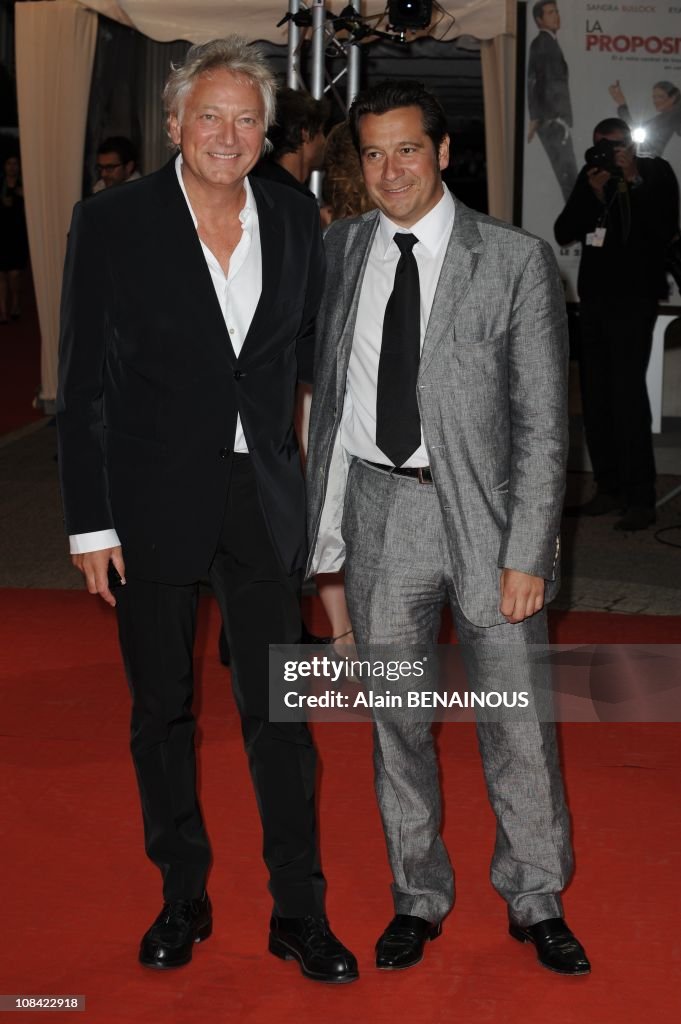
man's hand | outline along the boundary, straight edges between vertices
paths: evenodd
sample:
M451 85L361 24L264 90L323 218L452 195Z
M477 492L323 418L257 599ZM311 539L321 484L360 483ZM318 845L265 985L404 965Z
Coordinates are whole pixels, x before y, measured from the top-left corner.
M544 579L539 577L516 570L507 568L502 570L500 584L501 599L500 606L500 611L509 623L516 624L540 611L544 603Z
M606 170L595 168L590 168L587 172L587 178L589 186L591 187L599 201L604 202L604 189L605 185L612 175Z
M113 548L95 551L71 556L72 564L84 575L88 591L92 594L97 594L112 607L116 606L116 601L109 587L108 576L109 563L111 562L121 577L122 583L125 584L125 568L121 545Z
M533 139L536 133L539 124L539 120L530 120L528 127L527 143L530 143Z

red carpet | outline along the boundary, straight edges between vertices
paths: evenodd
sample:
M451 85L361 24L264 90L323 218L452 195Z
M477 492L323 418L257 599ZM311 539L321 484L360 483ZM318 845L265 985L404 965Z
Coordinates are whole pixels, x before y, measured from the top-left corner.
M566 897L567 918L586 945L595 967L591 978L565 979L538 968L531 950L512 941L505 932L505 908L487 881L493 834L473 731L469 725L444 726L439 736L446 807L445 836L458 872L458 905L418 969L396 974L378 974L372 967L372 945L391 913L384 845L372 790L369 728L365 725L317 725L315 730L323 762L321 811L324 863L329 882L329 911L335 929L359 955L361 982L339 989L315 985L265 951L269 902L259 850L259 828L226 672L216 661L217 618L212 601L203 602L198 648L202 801L216 856L210 883L216 921L213 937L196 951L193 965L167 975L144 971L135 961L138 939L158 909L158 879L144 857L135 783L127 749L128 694L118 659L113 613L84 592L0 591L2 813L0 841L4 887L0 994L85 994L87 1021L268 1023L435 1022L538 1024L663 1024L677 1020L681 961L680 727L673 725L565 725L561 731L566 777L574 822L577 870ZM553 618L555 641L678 641L680 620L572 614ZM305 612L310 626L321 622L316 605Z

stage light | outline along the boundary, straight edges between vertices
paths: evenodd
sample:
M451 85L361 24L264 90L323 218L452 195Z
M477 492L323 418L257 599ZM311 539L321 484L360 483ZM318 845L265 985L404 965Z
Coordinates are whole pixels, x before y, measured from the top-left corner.
M638 144L642 143L646 140L647 134L645 129L641 127L637 127L632 130L631 135L632 141Z
M389 0L388 7L388 20L391 27L401 29L409 29L424 28L429 25L432 17L432 0Z

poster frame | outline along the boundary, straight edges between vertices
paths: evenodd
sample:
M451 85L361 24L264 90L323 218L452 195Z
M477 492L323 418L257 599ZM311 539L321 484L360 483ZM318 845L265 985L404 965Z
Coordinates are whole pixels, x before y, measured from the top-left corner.
M516 85L515 130L513 181L513 224L522 228L523 210L524 160L526 121L526 85L527 9L532 0L516 0L517 29L516 34ZM657 309L658 316L681 316L681 304L659 303ZM567 310L571 312L578 311L580 303L578 298L566 301Z

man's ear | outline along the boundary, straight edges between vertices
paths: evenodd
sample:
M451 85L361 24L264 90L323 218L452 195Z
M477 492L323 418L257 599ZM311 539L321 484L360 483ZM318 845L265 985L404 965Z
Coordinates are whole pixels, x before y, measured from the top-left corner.
M438 150L439 169L443 170L447 168L449 164L450 137L447 133L441 141Z
M135 169L135 165L134 161L129 161L124 165L125 169L126 178L129 178Z
M171 113L168 118L168 133L174 145L179 146L181 139L181 127L177 116L175 113Z

